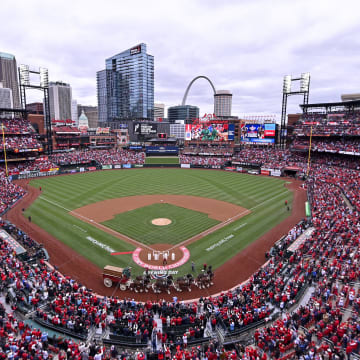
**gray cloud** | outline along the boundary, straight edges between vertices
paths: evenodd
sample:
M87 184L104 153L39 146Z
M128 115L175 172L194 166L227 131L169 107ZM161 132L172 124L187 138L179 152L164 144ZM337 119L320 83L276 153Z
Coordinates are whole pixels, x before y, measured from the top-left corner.
M20 1L3 0L1 5L2 23L1 50L15 54L19 63L48 67L51 80L64 80L72 85L74 98L84 104L96 104L96 71L104 69L105 59L140 42L147 43L149 53L155 56L155 100L163 102L168 106L179 104L189 82L197 75L207 75L214 83L216 88L232 90L233 96L233 113L237 115L263 113L273 114L281 111L282 79L285 74L298 75L303 72L312 72L310 100L314 102L339 100L341 93L358 92L359 77L358 73L360 28L358 24L358 2L351 0L339 2L334 0L305 1L267 0L241 1L191 0L122 2L114 0L92 1L79 0L49 1L42 0ZM202 113L212 112L212 90L205 81L200 80L192 87L187 103L200 106ZM298 113L300 98L290 98L289 111Z

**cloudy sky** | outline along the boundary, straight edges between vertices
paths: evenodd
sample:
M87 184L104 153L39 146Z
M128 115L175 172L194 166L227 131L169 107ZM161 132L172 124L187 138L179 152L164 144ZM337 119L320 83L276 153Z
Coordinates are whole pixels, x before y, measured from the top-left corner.
M164 103L168 106L180 104L187 85L196 75L207 75L218 89L227 89L233 92L233 115L254 114L279 114L281 110L283 76L287 74L298 75L303 72L311 72L310 102L338 101L342 93L360 92L360 4L358 0L314 0L308 1L244 0L230 1L202 0L132 1L110 0L35 1L31 0L1 0L1 20L0 51L12 53L16 56L18 63L48 67L51 81L61 80L70 83L73 89L73 97L81 104L96 105L96 71L104 68L106 58L142 42L147 44L149 54L153 55L155 60L155 101ZM211 86L201 79L193 84L186 104L199 105L201 113L213 112L213 102ZM289 112L299 112L300 97L292 97L289 102ZM31 99L36 100L36 94L30 94Z

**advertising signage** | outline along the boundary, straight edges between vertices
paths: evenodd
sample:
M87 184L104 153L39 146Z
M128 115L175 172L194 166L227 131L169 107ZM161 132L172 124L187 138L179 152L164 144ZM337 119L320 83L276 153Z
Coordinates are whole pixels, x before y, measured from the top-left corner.
M241 124L241 141L249 143L268 144L275 143L275 124Z
M138 45L130 49L130 55L134 55L140 53L141 51L141 45Z
M156 135L157 133L157 124L143 123L134 123L134 132L135 134L144 135Z
M222 122L215 123L191 124L186 124L185 131L185 140L210 141L230 141L234 140L235 127L234 124L230 124Z
M276 124L265 124L264 133L265 137L275 137Z

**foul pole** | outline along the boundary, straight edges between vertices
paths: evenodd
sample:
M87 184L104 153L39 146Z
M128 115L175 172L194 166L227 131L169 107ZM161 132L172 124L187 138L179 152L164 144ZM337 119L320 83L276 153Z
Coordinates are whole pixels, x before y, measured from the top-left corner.
M312 124L311 126L310 132L309 149L308 155L307 170L307 177L308 177L310 169L310 164L311 154L312 138Z
M5 137L4 129L4 125L2 123L2 131L3 147L4 155L5 165L6 177L8 177L7 159L6 154Z

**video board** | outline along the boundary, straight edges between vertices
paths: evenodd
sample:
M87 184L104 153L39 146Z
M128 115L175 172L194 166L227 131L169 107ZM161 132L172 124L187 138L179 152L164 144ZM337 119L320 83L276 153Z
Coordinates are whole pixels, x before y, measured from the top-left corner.
M157 124L151 123L147 123L138 122L134 123L134 132L135 134L144 135L153 135L157 134Z
M276 128L276 124L241 124L241 140L242 142L266 144L267 143L275 143Z
M210 141L215 141L219 142L224 141L230 141L234 140L235 127L234 124L229 124L225 122L220 122L216 123L210 123L190 124L186 124L185 129L185 140Z

